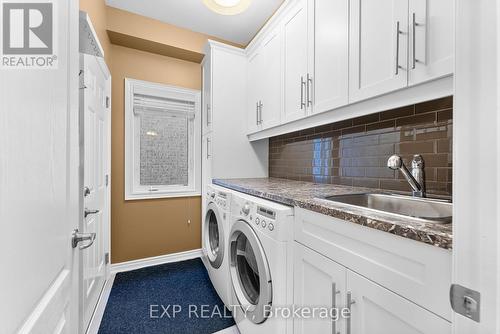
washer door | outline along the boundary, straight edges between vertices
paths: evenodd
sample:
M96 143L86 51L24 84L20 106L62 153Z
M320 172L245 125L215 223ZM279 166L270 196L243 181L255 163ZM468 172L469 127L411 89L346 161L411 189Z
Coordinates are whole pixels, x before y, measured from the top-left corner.
M224 258L224 249L225 245L224 240L224 231L223 222L219 214L219 212L216 206L213 202L210 202L207 207L206 215L205 219L204 234L204 239L203 243L208 256L209 261L212 267L216 269L220 267Z
M246 318L257 324L264 322L267 318L266 305L272 305L272 286L270 270L263 248L256 234L247 222L239 220L233 226L230 236L230 273L233 288L239 304L242 309L246 314Z

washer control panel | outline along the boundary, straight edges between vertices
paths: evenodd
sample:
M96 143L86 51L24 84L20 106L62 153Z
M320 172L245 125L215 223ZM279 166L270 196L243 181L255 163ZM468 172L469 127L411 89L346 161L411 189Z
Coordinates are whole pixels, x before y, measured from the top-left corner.
M244 195L236 195L232 194L231 210L233 215L233 219L242 219L251 225L256 232L264 233L270 237L277 240L284 241L290 240L293 221L293 208L285 206L265 200Z

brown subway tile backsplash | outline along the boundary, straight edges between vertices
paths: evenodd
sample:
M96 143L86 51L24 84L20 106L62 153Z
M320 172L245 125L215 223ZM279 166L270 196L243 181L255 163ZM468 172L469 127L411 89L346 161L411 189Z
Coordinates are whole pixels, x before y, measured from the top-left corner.
M269 142L269 176L311 182L350 185L397 191L410 191L409 185L400 173L389 170L386 166L387 158L393 154L401 155L406 164L410 164L413 154L421 154L425 160L426 187L429 194L451 196L452 186L452 113L453 100L452 96L380 112L356 118L299 131L271 138Z

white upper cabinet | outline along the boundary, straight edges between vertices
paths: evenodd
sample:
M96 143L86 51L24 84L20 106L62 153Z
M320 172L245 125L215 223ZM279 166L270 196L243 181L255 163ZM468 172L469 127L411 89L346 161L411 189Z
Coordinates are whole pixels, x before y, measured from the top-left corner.
M261 93L262 99L260 102L260 122L263 129L265 129L280 124L282 93L281 95L282 69L282 60L281 53L282 49L280 29L279 28L274 30L264 42L262 48L262 57L260 77L258 81L258 86L262 87Z
M410 52L409 59L410 60L409 85L413 85L448 75L453 73L454 59L454 23L453 0L409 0L409 19L410 43L409 48Z
M283 123L301 118L306 115L307 101L309 97L307 96L308 58L308 29L307 0L300 0L290 11L284 18L283 27L284 49L284 102Z
M349 72L350 82L349 101L353 102L390 92L407 86L408 71L407 63L408 7L408 1L396 0L372 0L368 1L356 0L351 0L350 17L350 68Z
M259 101L261 100L261 96L262 88L260 84L262 63L261 59L262 57L260 50L259 49L248 58L247 77L247 106L248 128L248 132L254 132L260 130L260 122Z
M313 84L310 88L313 95L313 106L311 112L316 113L331 110L344 105L348 104L348 67L349 61L348 57L349 27L349 0L309 0L309 50L314 50L314 55L309 57L309 68L314 68Z
M454 94L452 81L445 77L453 74L454 58L454 39L453 0L288 0L270 20L247 49L248 69L248 130L250 140L257 140L288 131L309 127L358 116ZM331 117L317 114L332 111ZM428 85L418 85L429 81ZM292 122L286 126L277 127Z

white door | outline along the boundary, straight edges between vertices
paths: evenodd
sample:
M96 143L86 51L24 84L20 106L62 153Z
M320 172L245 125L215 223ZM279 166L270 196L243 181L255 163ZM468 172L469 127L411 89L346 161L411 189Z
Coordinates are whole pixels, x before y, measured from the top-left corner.
M281 38L281 29L277 27L268 37L264 42L262 48L262 60L260 64L261 68L262 81L260 83L262 87L262 101L260 113L261 113L260 118L262 128L268 128L280 124L282 94L281 93L282 72L281 69L282 60L281 53L282 49Z
M298 307L312 307L341 308L344 304L344 300L346 284L346 269L342 266L314 251L296 242L294 248L294 304ZM323 333L343 333L344 323L343 319L339 316L338 321L334 318L319 318L308 319L294 318L294 334L300 334Z
M350 88L349 92L350 102L354 102L393 91L407 86L407 48L408 26L408 1L396 0L374 0L368 1L350 0L350 59L349 70Z
M248 68L247 66L248 76L247 87L248 91L247 98L247 114L248 130L250 133L258 131L260 128L260 122L259 103L262 99L261 95L263 82L261 74L261 58L262 60L261 50L259 49L249 57L248 62Z
M314 50L314 57L310 57L310 62L309 67L314 69L314 82L312 91L313 95L313 105L312 112L317 113L335 109L348 103L349 39L349 0L310 0L309 23L309 36L310 50Z
M0 69L0 224L3 236L0 245L0 261L2 268L0 279L1 292L0 311L0 332L8 334L15 333L78 333L78 251L72 248L71 237L80 217L78 111L78 1L58 1L53 17L54 24L57 28L54 38L58 45L57 49L58 65L57 69Z
M87 55L81 55L83 81L81 105L84 119L83 131L84 149L84 217L80 226L80 232L95 235L95 240L89 247L81 250L82 271L81 292L81 302L83 314L82 325L82 332L87 329L106 279L107 267L105 255L108 251L109 209L109 158L110 102L110 77L109 72L102 59ZM80 247L85 247L85 242Z
M300 0L297 5L291 11L290 15L285 18L283 27L284 49L284 112L283 122L295 120L306 116L307 100L307 72L308 60L307 62L308 53L307 49L308 45L307 38L308 38L307 25L307 0Z
M477 322L462 314L454 313L452 319L455 334L500 333L500 224L500 212L499 208L500 196L500 148L500 68L499 63L500 41L500 6L496 0L482 1L456 0L456 62L454 79L453 142L453 231L453 282L480 293L479 308L479 321Z
M440 334L451 333L451 323L405 299L396 294L349 270L347 272L347 290L345 304L346 307L351 309L351 317L346 320L346 333L357 334Z
M455 51L454 46L454 0L409 0L409 37L410 41L409 46L409 84L413 85L448 75L452 74L454 69L454 55Z

